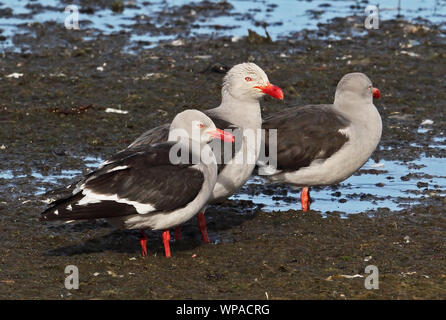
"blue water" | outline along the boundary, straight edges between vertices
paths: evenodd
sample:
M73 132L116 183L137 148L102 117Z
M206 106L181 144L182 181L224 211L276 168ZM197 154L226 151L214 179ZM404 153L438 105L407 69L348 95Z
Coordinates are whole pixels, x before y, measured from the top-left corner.
M425 196L417 193L424 189L417 186L418 181L428 183L428 188L442 195L446 195L446 172L445 167L446 159L422 157L418 160L406 163L399 161L381 161L377 164L370 160L366 163L362 169L373 169L387 171L378 175L374 174L364 173L352 176L340 184L338 189L334 190L330 187L309 189L312 200L311 209L322 212L339 211L348 214L358 213L381 208L388 208L392 210L401 210L415 204L419 204ZM250 200L254 203L263 206L263 210L271 212L276 211L301 210L299 189L287 188L288 192L287 196L292 200L274 200L271 195L262 194L255 196L248 195L242 191L230 199L236 200ZM433 176L425 179L413 179L406 181L400 179L410 173ZM256 177L248 181L244 189L253 185L265 183L262 178ZM374 199L361 199L360 194L371 194ZM334 192L341 192L340 196L334 196ZM344 198L347 202L338 202ZM383 186L376 186L382 182ZM422 169L417 167L423 165Z
M392 210L400 210L419 203L432 192L438 195L446 196L446 172L445 168L446 158L428 157L424 155L418 159L409 162L380 160L379 164L370 159L361 169L374 169L380 171L380 174L373 174L366 172L354 175L343 182L335 189L328 187L311 189L312 204L311 209L322 212L339 211L346 215L382 208L388 208ZM20 183L25 179L33 178L34 193L27 196L35 195L39 196L48 191L66 186L81 177L82 170L63 170L54 174L43 174L34 169L29 175L19 171L15 172L11 170L0 170L0 189L15 187L20 191ZM229 198L235 200L249 200L258 205L262 205L264 211L277 211L300 210L300 190L284 186L288 192L287 199L274 200L272 195L261 194L253 196L248 193L248 188L253 188L261 191L265 181L260 177L253 177L242 189L239 193ZM80 157L84 164L85 171L94 170L103 162L102 158L95 156ZM443 149L446 142L445 135L433 138L434 142L430 147ZM417 174L422 178L414 178L407 181L400 179L410 173ZM427 187L418 187L419 182L428 183ZM360 199L362 194L367 194L373 197ZM419 194L427 188L428 192ZM340 202L339 199L345 199L345 202ZM339 192L338 197L333 194Z
M335 17L354 15L365 15L363 1L341 0L334 1L322 0L280 0L276 1L262 0L230 0L234 8L227 14L213 18L202 18L194 22L201 28L193 28L191 34L168 35L158 34L132 34L130 41L143 41L152 42L152 46L161 41L171 41L176 38L207 34L232 36L236 38L247 34L247 28L252 29L261 34L265 33L263 27L255 24L259 22L266 22L268 25L267 29L271 36L275 39L303 29L316 29L318 23L323 23ZM127 8L121 13L115 13L108 9L98 10L92 15L79 13L80 29L92 29L91 33L85 40L92 40L97 33L96 29L108 34L127 29L136 22L133 18L144 15L151 18L151 22L156 22L158 16L171 10L173 6L180 6L194 1L184 0L158 1L144 6L142 0L133 1L140 8ZM0 48L14 48L11 36L24 31L16 26L24 23L54 21L63 24L68 14L64 12L65 5L58 0L39 0L31 3L39 3L43 5L57 8L58 10L47 10L28 18L18 19L16 17L0 19L0 27L3 31L2 35L7 37L6 41L0 42ZM444 25L446 14L446 0L401 0L401 8L400 13L405 19L410 20L421 17L435 23ZM371 0L369 4L378 5L380 9L380 22L382 23L397 16L398 0ZM26 14L31 12L26 6L29 1L21 0L1 0L0 9L8 7L13 9L13 14ZM214 30L213 25L220 25L232 28L228 30ZM359 9L351 6L358 3L362 6ZM82 23L86 20L90 20L91 24ZM249 14L248 20L243 15L247 13Z

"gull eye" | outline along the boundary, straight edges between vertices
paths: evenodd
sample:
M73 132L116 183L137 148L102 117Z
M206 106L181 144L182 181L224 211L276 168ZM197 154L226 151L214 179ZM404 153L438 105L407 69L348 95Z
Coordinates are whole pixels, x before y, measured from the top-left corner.
M253 80L251 77L245 77L245 81L249 82Z

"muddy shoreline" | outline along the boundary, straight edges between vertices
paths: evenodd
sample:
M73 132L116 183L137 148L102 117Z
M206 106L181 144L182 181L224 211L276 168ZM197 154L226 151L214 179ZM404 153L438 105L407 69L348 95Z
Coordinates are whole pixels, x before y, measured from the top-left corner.
M68 33L58 24L48 23L23 27L28 31L14 39L15 43L25 42L29 49L23 52L6 52L0 58L1 83L0 90L0 156L0 235L0 299L252 299L277 299L446 299L446 251L445 186L429 183L429 176L407 174L393 178L417 183L417 203L401 210L378 209L344 217L340 211L320 212L315 202L312 212L303 213L296 201L296 210L269 212L251 201L233 200L211 207L206 214L212 245L202 245L195 220L185 225L183 241L172 243L173 259L163 258L160 234L152 231L149 236L149 258L140 258L136 232L115 230L104 221L82 222L71 225L51 225L38 222L39 213L47 206L42 201L59 196L63 190L51 191L73 182L78 175L88 172L85 157L105 158L124 147L145 130L168 121L185 108L205 109L218 105L221 81L226 68L242 61L253 61L264 69L272 82L284 89L285 103L266 98L262 103L263 114L276 111L288 105L331 102L337 81L346 73L356 71L367 73L384 97L376 103L383 118L384 130L380 147L373 155L373 161L400 161L410 166L411 161L424 157L446 158L444 138L446 94L445 31L429 23L411 24L402 20L386 21L380 29L356 36L351 27L359 18L336 19L314 31L303 31L273 43L259 34L233 41L230 37L185 39L181 45L164 44L148 49L138 49L138 44L132 44L134 53L124 50L129 44L127 34L100 35L94 40L87 41L75 33ZM380 274L380 290L365 290L363 277L348 279L341 275L365 275L364 268L370 264L378 266ZM64 287L64 267L73 264L80 268L80 289L68 291ZM250 185L245 193L270 194L293 201L287 190L276 186ZM373 173L382 177L382 187L385 191L388 173L383 169ZM106 108L125 109L129 114L105 113ZM340 40L322 40L333 31L340 35ZM363 189L358 196L367 198L369 192ZM343 188L333 187L332 193L343 192ZM14 73L24 74L18 78L6 76ZM73 178L64 178L68 169ZM421 126L427 118L433 123Z

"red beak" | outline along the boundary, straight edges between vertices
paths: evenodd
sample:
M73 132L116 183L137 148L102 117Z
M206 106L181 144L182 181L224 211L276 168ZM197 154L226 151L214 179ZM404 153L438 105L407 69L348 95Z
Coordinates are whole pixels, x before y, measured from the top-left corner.
M224 131L220 129L216 129L215 131L210 131L208 132L211 136L219 139L224 141L225 142L235 142L235 138L230 132Z
M376 88L372 88L373 98L379 99L381 96L380 90Z
M264 93L273 97L273 98L282 100L284 99L284 95L282 90L277 86L276 86L269 83L265 86L258 86L254 87L257 88L261 90Z

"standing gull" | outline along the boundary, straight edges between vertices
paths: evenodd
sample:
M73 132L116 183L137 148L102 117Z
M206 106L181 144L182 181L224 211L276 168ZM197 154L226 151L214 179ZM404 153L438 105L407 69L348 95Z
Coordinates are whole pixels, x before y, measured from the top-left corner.
M175 117L170 126L168 141L156 144L146 144L132 147L118 153L80 181L70 197L58 200L48 209L43 212L40 219L44 221L90 219L106 218L116 227L127 229L141 229L140 243L143 257L147 254L145 229L156 230L163 230L163 240L166 258L171 256L169 243L170 237L169 229L182 224L199 212L206 204L214 188L217 177L217 161L208 143L215 138L231 142L235 139L230 133L217 129L211 119L198 110L186 110Z
M272 182L286 183L302 187L301 202L303 211L309 210L310 203L309 186L329 185L338 183L348 178L367 161L376 148L380 140L382 131L382 123L380 115L373 103L373 98L380 98L380 91L372 86L372 82L364 73L351 73L344 76L338 84L333 104L321 105L312 105L290 108L266 117L263 124L267 138L269 130L277 129L277 168L266 167L262 160L258 162L259 172ZM270 148L270 141L265 140L266 154Z

